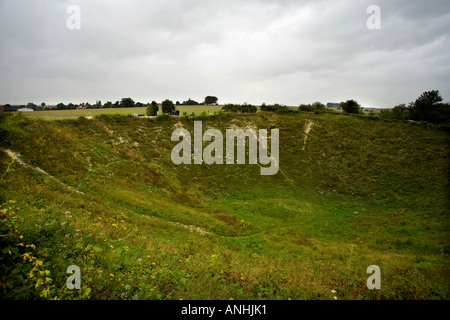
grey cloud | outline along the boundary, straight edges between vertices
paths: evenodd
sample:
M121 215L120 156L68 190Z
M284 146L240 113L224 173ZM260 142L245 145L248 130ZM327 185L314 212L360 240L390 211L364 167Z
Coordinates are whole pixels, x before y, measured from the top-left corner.
M353 97L366 105L387 106L412 100L424 90L439 89L447 100L450 96L450 85L448 67L450 60L449 22L450 8L447 0L425 1L403 1L383 0L377 1L381 9L382 30L368 30L366 9L373 1L332 0L312 0L190 1L165 0L135 1L102 0L97 1L3 0L0 4L0 93L1 103L22 103L45 100L50 103L76 101L115 100L128 95L143 101L163 99L183 100L189 97L198 100L209 94L217 95L221 102L277 102L294 105L304 102L319 100L324 102ZM71 4L78 4L81 9L81 30L66 29L67 7Z

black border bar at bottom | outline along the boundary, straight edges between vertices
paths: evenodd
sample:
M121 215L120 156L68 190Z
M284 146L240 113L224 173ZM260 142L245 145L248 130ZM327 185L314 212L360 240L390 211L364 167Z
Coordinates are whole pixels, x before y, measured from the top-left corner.
M110 316L127 318L137 316L147 319L290 319L317 318L343 316L350 318L354 317L359 319L369 316L383 317L390 316L406 316L422 314L435 315L448 310L448 301L295 301L251 300L240 301L236 300L192 300L170 301L103 301L98 300L80 301L30 301L0 300L0 306L4 314L8 311L23 317L30 316L58 317L65 316L86 317L99 316L103 319Z

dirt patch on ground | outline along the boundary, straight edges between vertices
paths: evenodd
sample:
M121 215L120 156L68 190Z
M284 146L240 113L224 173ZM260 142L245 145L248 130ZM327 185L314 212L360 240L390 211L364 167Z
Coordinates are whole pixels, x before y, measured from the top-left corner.
M307 120L306 124L305 125L304 131L305 135L304 139L303 150L305 150L308 137L310 132L314 125L314 122L311 120Z
M7 149L5 150L4 150L9 157L20 164L31 169L41 173L49 177L58 182L65 187L72 190L73 191L81 194L85 194L84 193L66 184L50 174L38 167L36 167L26 162L21 159L19 154L12 151L8 149Z

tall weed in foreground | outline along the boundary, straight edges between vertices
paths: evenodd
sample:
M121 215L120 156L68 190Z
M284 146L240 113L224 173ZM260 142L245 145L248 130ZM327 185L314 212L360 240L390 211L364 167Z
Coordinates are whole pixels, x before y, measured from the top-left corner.
M57 298L54 294L54 288L50 270L36 251L36 246L31 243L27 243L22 234L17 227L19 217L18 212L21 208L14 206L15 200L9 200L7 204L2 206L0 210L0 244L1 248L0 257L0 269L1 273L0 286L0 296L2 299L15 298L26 299L30 298L45 299L50 299Z

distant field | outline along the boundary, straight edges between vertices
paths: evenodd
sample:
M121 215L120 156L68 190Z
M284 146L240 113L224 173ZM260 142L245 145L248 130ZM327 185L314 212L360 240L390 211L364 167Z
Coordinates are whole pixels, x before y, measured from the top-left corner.
M134 108L101 108L97 109L65 110L53 110L39 111L24 113L26 116L52 119L75 118L82 116L88 117L97 115L102 114L121 114L146 113L146 107L136 107ZM184 112L199 114L202 112L216 112L221 110L222 106L177 106L177 110L180 110L181 113Z

